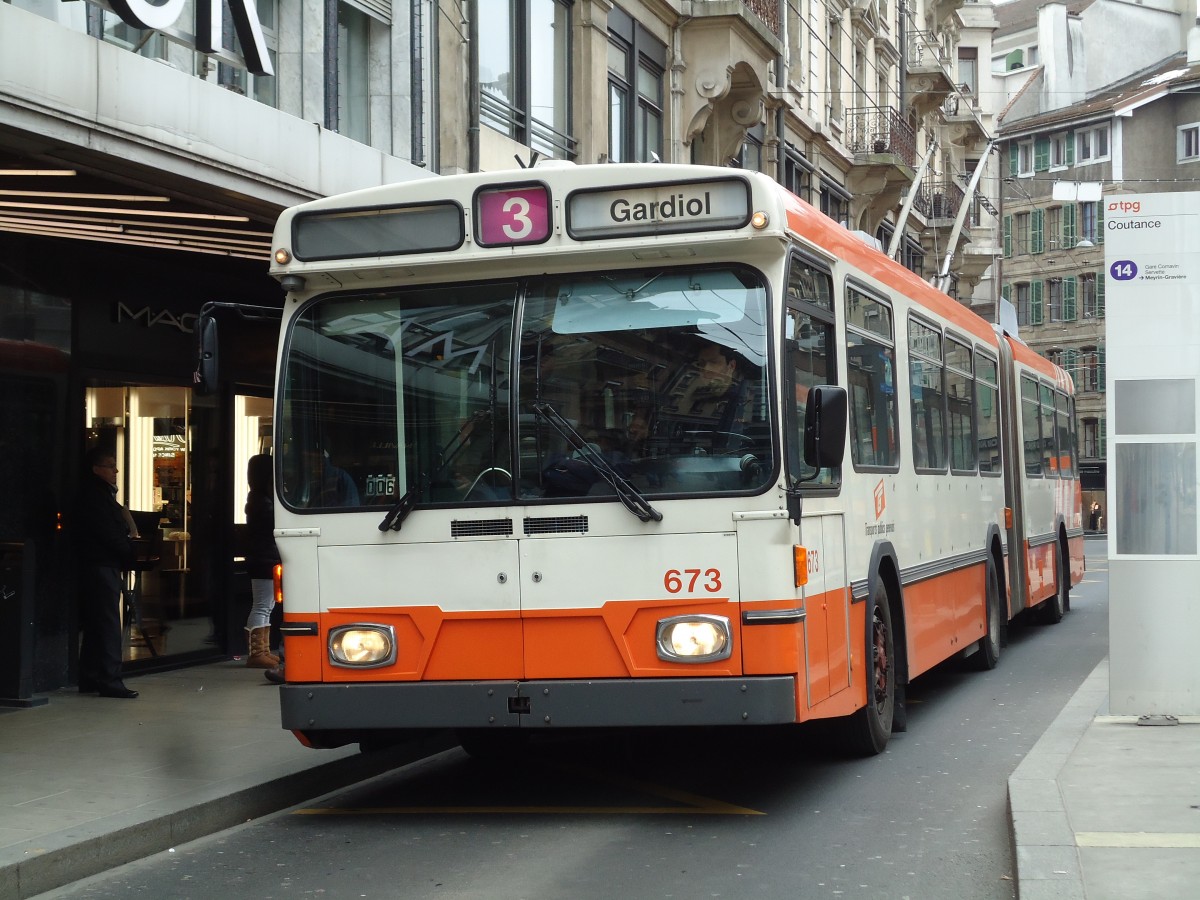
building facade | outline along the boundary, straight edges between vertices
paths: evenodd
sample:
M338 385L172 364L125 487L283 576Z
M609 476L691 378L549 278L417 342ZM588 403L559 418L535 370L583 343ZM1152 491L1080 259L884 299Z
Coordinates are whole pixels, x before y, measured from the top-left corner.
M379 0L114 0L106 4L5 0L0 3L0 284L1 460L20 475L15 501L0 518L1 582L19 586L20 602L8 611L18 665L0 680L0 700L73 683L76 633L69 522L63 520L85 448L103 442L119 455L121 500L137 513L151 562L129 588L140 601L128 628L126 663L133 669L239 652L247 597L237 569L246 459L271 449L273 325L235 317L221 335L227 368L215 397L193 393L194 326L202 305L213 300L279 307L283 292L266 274L272 224L282 208L307 199L386 182L460 172L510 169L546 156L582 164L658 160L761 170L974 307L993 310L992 267L999 252L998 169L985 65L992 54L993 7L959 0Z
M282 305L282 291L267 275L271 229L280 210L299 201L385 181L429 176L411 142L415 117L406 89L427 53L408 39L416 15L408 9L387 25L388 8L266 0L256 5L193 0L156 6L136 0L111 5L122 14L87 3L20 0L0 3L0 454L10 485L0 511L0 634L5 635L0 701L21 705L31 694L74 682L77 624L72 567L75 540L68 516L85 448L102 443L118 457L119 495L139 524L147 570L131 577L125 662L132 669L242 652L247 597L238 562L248 456L269 449L275 328L248 322L229 330L228 368L216 396L200 397L191 390L197 316L206 301L236 301L269 307Z
M1047 4L1034 8L1020 2L998 7L1000 26L996 32L993 64L1012 95L998 123L1004 167L1002 292L1013 308L1014 323L1026 344L1070 371L1075 383L1079 462L1086 510L1097 502L1104 517L1107 440L1105 380L1105 209L1124 194L1188 189L1198 172L1195 139L1200 107L1192 98L1200 72L1191 56L1182 50L1187 40L1187 10L1143 7L1098 0L1089 4ZM1098 61L1093 48L1110 44L1115 34L1139 35L1120 56Z

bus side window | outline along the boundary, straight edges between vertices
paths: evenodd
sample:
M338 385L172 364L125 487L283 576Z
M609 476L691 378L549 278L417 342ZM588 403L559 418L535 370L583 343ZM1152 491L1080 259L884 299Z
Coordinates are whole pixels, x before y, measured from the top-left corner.
M1001 470L999 432L998 383L997 365L995 361L978 353L975 359L975 381L977 420L976 424L979 455L979 471L999 475Z
M942 353L942 336L937 329L910 318L908 324L910 398L913 433L914 466L919 469L944 470L946 466L946 443Z
M1057 436L1055 424L1055 411L1052 388L1044 384L1039 384L1040 410L1042 471L1048 477L1059 477L1058 452L1056 448Z
M949 437L950 443L950 467L952 472L975 472L977 459L977 446L974 430L975 406L976 398L972 384L971 348L947 335L945 350Z
M1034 477L1042 475L1041 459L1040 408L1037 383L1029 376L1021 376L1021 420L1025 475Z
M891 308L847 285L846 294L847 358L852 460L857 467L895 468L899 463L897 440L899 415L895 386L895 359Z
M828 272L798 257L792 257L788 278L785 328L793 399L785 431L786 453L790 475L805 480L812 478L813 470L803 459L803 441L807 400L813 386L837 383L836 367L833 354L834 340L834 325L832 307L832 279ZM814 481L818 485L834 484L839 475L834 471L822 471Z

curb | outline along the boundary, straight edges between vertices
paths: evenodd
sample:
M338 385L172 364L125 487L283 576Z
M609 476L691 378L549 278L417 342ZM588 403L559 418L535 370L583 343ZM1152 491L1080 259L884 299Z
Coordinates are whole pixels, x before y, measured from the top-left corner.
M1021 900L1085 900L1086 894L1078 849L1057 779L1081 739L1108 698L1108 662L1107 657L1092 671L1008 780L1008 801L1012 844L1017 870L1017 897Z
M350 751L338 759L238 789L155 817L135 820L129 813L110 819L102 833L85 837L66 829L57 845L30 847L22 851L19 845L8 850L27 854L21 861L0 865L0 900L23 900L154 854L276 812L305 801L385 773L396 768L456 746L456 741L448 734L439 732L381 751L361 753Z

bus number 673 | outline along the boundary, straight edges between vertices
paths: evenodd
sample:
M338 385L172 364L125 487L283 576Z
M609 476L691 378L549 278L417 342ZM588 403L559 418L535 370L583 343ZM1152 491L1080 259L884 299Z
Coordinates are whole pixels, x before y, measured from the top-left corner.
M680 570L676 569L667 570L664 576L664 587L668 593L675 594L683 592L690 593L696 592L698 583L700 588L709 593L719 593L722 587L720 570L713 568L703 569L689 569Z

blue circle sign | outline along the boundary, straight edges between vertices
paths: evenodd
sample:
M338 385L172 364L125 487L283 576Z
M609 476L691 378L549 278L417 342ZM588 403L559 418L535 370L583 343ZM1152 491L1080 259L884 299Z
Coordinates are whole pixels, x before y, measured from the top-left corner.
M1136 263L1130 260L1119 260L1112 263L1109 268L1109 273L1113 279L1121 281L1127 281L1136 278L1138 271Z

